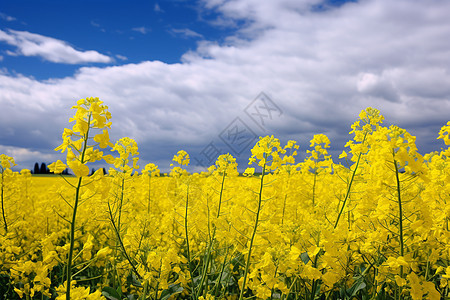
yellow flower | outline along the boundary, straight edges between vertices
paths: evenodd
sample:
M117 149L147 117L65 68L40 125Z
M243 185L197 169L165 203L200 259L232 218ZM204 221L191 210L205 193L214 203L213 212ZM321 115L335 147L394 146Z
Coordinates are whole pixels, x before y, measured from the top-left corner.
M255 171L255 168L246 168L245 172L242 174L245 176L249 176L247 177L252 176L253 176Z
M115 158L111 155L105 155L101 158L107 162L109 164L114 164Z
M68 165L72 170L77 177L83 177L88 176L90 171L88 166L84 164L77 160L73 161L68 162Z
M410 291L411 296L413 300L421 300L423 296L422 286L421 286L419 277L414 273L410 273L407 277L408 281L409 279L409 284L411 288Z
M347 158L348 155L347 155L346 151L344 151L339 155L339 159L346 158Z
M313 268L313 267L309 265L305 265L303 269L303 270L302 274L309 279L314 280L320 279L322 275L320 271L316 268Z
M445 144L446 145L450 145L450 121L448 121L446 125L442 127L439 133L439 135L437 139L443 139Z
M157 165L153 164L154 163L150 163L146 165L142 171L142 174L146 174L150 176L158 176L160 175L160 171Z
M400 277L401 276L395 275L395 280L397 285L401 287L402 286L406 285L406 283L407 283L405 279Z
M68 166L61 161L62 160L56 160L58 161L51 163L53 164L48 165L49 170L53 173L58 174L62 173L67 167Z
M450 266L448 266L445 270L445 274L442 275L443 278L450 279Z
M106 299L99 290L98 290L93 293L89 294L86 298L86 300L106 300Z
M0 165L1 169L9 169L16 165L14 160L13 158L8 156L4 154L0 154Z
M105 148L108 146L112 147L114 146L110 141L109 134L107 130L105 128L102 133L94 136L94 141L95 141L100 144L99 145L100 148Z
M181 150L177 152L177 155L174 155L173 159L172 160L180 164L181 165L188 165L190 161L189 155L186 151L182 150Z

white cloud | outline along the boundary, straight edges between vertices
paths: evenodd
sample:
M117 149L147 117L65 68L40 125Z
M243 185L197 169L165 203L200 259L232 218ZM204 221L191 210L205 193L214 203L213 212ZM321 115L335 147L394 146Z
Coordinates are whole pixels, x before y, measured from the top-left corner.
M25 168L31 170L34 164L34 163L38 162L39 164L43 162L47 164L51 162L56 161L58 156L57 153L47 153L33 150L29 148L16 147L12 146L6 146L0 145L0 153L8 156L13 157L16 163L19 167L19 169Z
M147 28L143 26L141 27L136 27L131 29L134 31L139 32L143 34L146 34L152 30L148 28Z
M154 10L156 12L161 13L159 12L164 12L164 9L163 11L158 3L155 3L153 11Z
M17 19L13 17L6 14L0 12L0 19L10 22L11 22L16 20Z
M56 63L77 64L94 62L99 63L108 63L113 62L111 58L96 51L91 50L87 51L80 51L75 49L70 45L64 41L25 31L8 30L6 31L0 30L0 41L2 41L17 48L15 52L8 51L8 55L38 56L48 61Z
M97 28L102 32L106 32L106 30L98 23L94 21L92 21L90 22L92 26Z
M169 31L169 32L174 35L178 35L184 38L203 38L203 35L200 34L192 30L187 28L177 29L174 28Z
M124 60L128 60L129 59L125 56L117 54L116 57L121 60L126 61Z
M448 121L450 109L450 39L450 20L448 16L450 5L449 1L367 0L321 11L312 11L311 6L320 2L295 0L267 1L246 0L234 1L204 0L205 7L222 13L221 18L236 24L243 20L245 25L222 44L212 41L202 41L196 50L184 54L182 63L172 64L156 61L105 67L82 67L71 77L46 81L39 81L23 76L0 73L0 106L2 110L0 144L27 148L26 144L38 145L35 151L43 152L58 145L63 128L68 126L69 108L77 99L97 95L109 106L113 117L111 135L115 139L125 136L135 137L141 149L141 159L157 162L165 169L176 150L185 149L193 156L201 151L212 140L217 141L220 133L234 118L239 117L250 126L254 126L243 111L259 92L265 91L284 112L281 118L268 124L265 132L255 129L257 134L272 134L284 140L291 139L299 140L304 150L313 134L326 133L332 141L332 145L340 151L348 138L349 128L361 110L369 106L377 108L386 116L386 124L394 123L407 129L416 136L420 151L431 151L445 145L436 140L438 129Z
M396 89L393 85L391 80L375 74L369 73L362 73L357 83L357 88L358 92L363 93L363 94L384 100L395 102L399 101Z

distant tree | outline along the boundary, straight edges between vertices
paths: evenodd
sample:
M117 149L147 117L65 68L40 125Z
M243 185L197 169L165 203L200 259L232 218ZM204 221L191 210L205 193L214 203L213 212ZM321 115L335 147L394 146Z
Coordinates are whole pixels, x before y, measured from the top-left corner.
M67 167L62 173L62 175L69 175L69 171Z
M102 170L103 168L103 174L106 175L107 175L107 171L106 168L103 167Z
M39 164L36 162L34 166L33 174L39 174L40 173Z
M95 168L92 168L91 170L91 174L89 175L93 175L95 172Z
M45 163L41 163L40 169L39 172L41 174L48 174L49 172L49 171Z

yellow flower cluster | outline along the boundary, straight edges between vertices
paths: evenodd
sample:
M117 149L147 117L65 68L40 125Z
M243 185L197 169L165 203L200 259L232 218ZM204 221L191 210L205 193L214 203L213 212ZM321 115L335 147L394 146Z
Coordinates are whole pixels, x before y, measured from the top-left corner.
M184 150L177 153L169 176L161 176L158 165L148 163L142 170L138 165L138 145L128 137L111 144L108 134L110 114L98 98L86 98L77 103L73 129L64 129L62 145L56 149L67 153L66 163L59 161L51 165L52 172L59 173L69 166L77 177L36 177L27 172L13 173L14 159L1 155L0 282L1 298L49 299L237 299L445 299L449 297L450 261L450 149L421 155L416 148L415 137L397 126L382 127L383 116L374 108L365 109L351 128L353 137L340 157L347 162L347 166L334 162L328 151L330 140L323 134L313 135L303 161L298 161L299 144L289 140L284 147L273 135L260 138L253 149L245 176L239 176L236 160L231 154L222 154L207 172L190 174L184 169L189 163L189 155ZM112 165L108 176L99 171L88 177L87 163L103 159ZM450 122L440 130L439 138L449 145L450 127ZM103 149L111 146L112 154L104 156Z
M87 98L81 99L71 108L76 110L75 116L68 121L75 123L71 129L65 128L62 137L64 142L54 150L59 151L63 153L67 151L67 165L59 160L53 163L48 166L51 172L58 174L64 171L68 166L77 177L87 176L89 172L88 162L94 162L103 159L103 152L95 147L105 148L113 145L109 140L109 134L106 128L110 128L111 124L109 121L111 114L107 111L108 107L101 101L97 98ZM93 134L91 131L102 129L102 132L95 135L93 139L97 144L88 144L88 137Z

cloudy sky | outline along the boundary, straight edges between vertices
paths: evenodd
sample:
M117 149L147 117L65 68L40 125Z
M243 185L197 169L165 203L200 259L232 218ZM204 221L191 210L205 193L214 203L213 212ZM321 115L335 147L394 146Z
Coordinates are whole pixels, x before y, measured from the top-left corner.
M242 0L90 1L61 1L3 0L0 6L0 153L14 156L19 168L32 168L35 162L49 163L63 157L53 150L60 143L63 129L69 126L70 108L79 98L98 97L109 106L113 124L110 133L113 140L126 136L136 139L140 150L141 165L152 161L167 171L172 156L182 148L192 156L191 164L199 169L212 163L217 154L231 152L244 165L257 136L272 134L283 142L294 138L305 152L314 134L323 133L330 137L333 155L337 158L349 136L350 127L361 110L369 106L379 109L386 118L385 125L394 124L404 128L417 137L417 144L421 153L438 150L445 145L436 139L439 130L450 118L450 0L361 0L357 1L303 0L286 0L270 1Z

